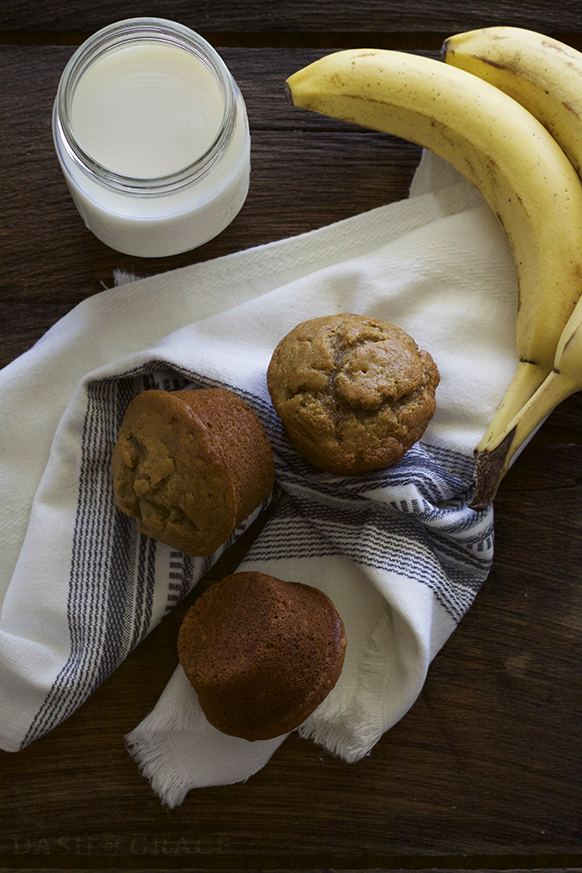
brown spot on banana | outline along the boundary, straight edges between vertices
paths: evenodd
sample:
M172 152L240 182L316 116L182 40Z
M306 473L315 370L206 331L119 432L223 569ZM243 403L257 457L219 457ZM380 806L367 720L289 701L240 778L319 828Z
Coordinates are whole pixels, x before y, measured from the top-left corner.
M495 60L491 58L480 56L476 56L476 60L478 60L485 64L501 70L506 70L518 73L518 66L515 64L511 64L506 62L502 62Z

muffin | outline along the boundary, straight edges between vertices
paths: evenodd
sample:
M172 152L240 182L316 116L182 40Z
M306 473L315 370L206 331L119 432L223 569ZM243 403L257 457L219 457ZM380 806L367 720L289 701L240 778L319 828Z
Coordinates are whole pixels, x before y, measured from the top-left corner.
M147 390L136 396L127 408L113 453L111 466L115 504L124 513L135 518L140 532L189 555L205 556L212 553L227 540L234 528L268 497L274 484L274 461L269 441L258 419L248 405L233 392L220 388L175 391Z
M412 338L402 329L389 323L365 316L344 313L309 320L299 324L279 342L272 356L267 373L268 388L274 408L283 422L290 444L302 457L322 470L341 475L361 474L394 464L420 439L435 411L435 392L439 382L438 370L429 352L420 350Z
M285 581L257 572L246 571L233 574L211 585L188 611L179 631L178 656L185 673L197 693L201 707L209 722L223 733L253 741L272 738L288 732L300 725L325 698L337 682L343 666L346 640L343 623L331 600L319 589L300 583Z

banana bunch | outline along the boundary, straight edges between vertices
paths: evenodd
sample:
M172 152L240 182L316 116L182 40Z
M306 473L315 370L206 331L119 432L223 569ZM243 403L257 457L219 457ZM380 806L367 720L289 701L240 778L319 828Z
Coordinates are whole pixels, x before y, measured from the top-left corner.
M288 96L296 106L407 139L440 155L473 183L495 212L506 232L516 265L518 282L517 336L518 363L515 376L484 438L477 447L477 486L472 508L482 509L491 501L513 455L557 403L577 389L582 357L582 341L566 343L566 326L574 339L582 329L575 324L582 319L580 307L574 310L582 295L582 182L561 144L566 138L556 136L556 128L563 125L580 129L580 117L561 114L535 111L536 99L521 100L477 74L477 64L470 70L461 68L463 34L446 41L443 50L447 63L401 52L371 49L348 50L332 53L293 74L286 82ZM572 58L552 52L555 80L569 78ZM507 68L507 79L520 77L523 63L527 68L529 53L521 52ZM559 361L569 372L561 379L554 373ZM555 89L554 103L567 99L563 90ZM531 80L541 80L540 90L547 90L540 73L531 72ZM530 49L532 63L536 53L535 40ZM582 55L577 55L578 71L582 70ZM490 65L501 67L499 56ZM546 38L535 34L541 46ZM485 56L481 42L478 55ZM550 115L554 122L550 134Z
M559 41L527 29L498 26L458 34L445 40L441 52L446 63L488 82L514 99L540 121L561 147L579 174L582 174L582 54ZM477 510L482 509L492 500L513 456L553 409L566 398L582 388L582 301L579 300L557 343L553 366L542 384L521 408L517 408L524 397L513 383L486 433L476 448L477 464L477 485L472 505ZM534 360L538 348L535 342L531 349ZM507 420L509 410L516 410L512 420ZM518 310L518 329L523 314ZM543 307L540 316L543 320Z

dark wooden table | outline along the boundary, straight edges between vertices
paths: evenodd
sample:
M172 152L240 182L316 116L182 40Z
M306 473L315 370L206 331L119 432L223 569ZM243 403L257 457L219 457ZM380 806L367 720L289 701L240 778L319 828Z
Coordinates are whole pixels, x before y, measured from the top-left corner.
M175 667L175 636L189 602L182 603L66 723L18 754L0 753L0 869L213 869L576 868L582 866L582 689L580 661L582 618L582 394L563 403L549 418L503 482L496 501L496 554L493 568L472 609L435 660L419 701L362 762L350 766L292 735L264 769L245 784L191 792L181 807L168 811L160 803L124 748L123 736L151 710ZM416 146L376 133L352 128L290 109L282 92L287 75L331 49L354 46L375 46L437 53L443 38L454 32L497 23L520 25L551 34L582 50L582 5L576 0L554 5L541 0L383 2L164 0L155 3L106 0L94 5L75 0L1 0L0 19L1 366L24 352L58 319L85 298L112 284L114 268L126 268L145 276L306 231L405 196L421 151ZM112 252L86 231L70 199L53 150L50 121L52 102L65 61L88 34L113 21L146 13L178 20L205 35L221 52L245 94L252 131L252 185L244 210L221 236L196 251L168 259L142 260ZM215 579L235 569L255 530L211 571Z

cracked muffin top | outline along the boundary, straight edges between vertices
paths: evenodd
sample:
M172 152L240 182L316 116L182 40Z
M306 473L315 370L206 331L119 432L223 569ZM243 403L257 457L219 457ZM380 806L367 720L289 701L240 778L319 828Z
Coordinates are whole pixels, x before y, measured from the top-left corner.
M268 388L275 409L283 423L290 443L302 457L324 471L342 475L355 475L386 467L398 461L423 434L436 409L435 392L439 382L438 370L430 354L419 349L414 340L402 329L388 322L350 312L312 319L298 324L278 344L272 356L267 373Z
M140 532L189 555L208 556L228 539L233 529L268 497L274 483L274 462L270 444L260 422L250 407L233 392L221 387L168 392L155 389L142 392L133 399L127 408L113 453L111 466L115 504L124 514L136 517Z

